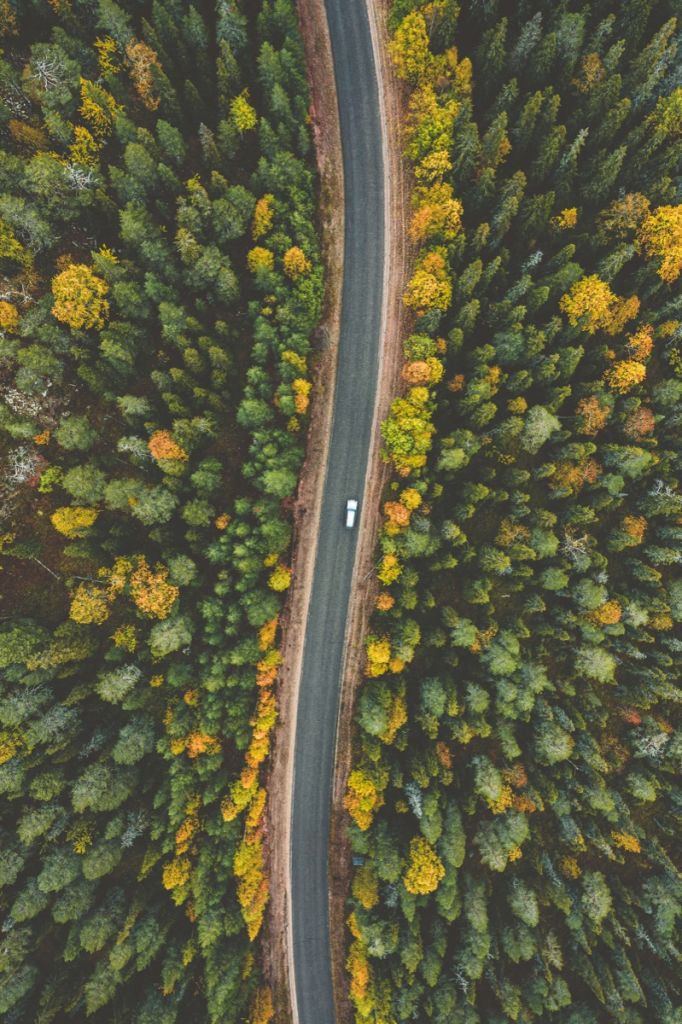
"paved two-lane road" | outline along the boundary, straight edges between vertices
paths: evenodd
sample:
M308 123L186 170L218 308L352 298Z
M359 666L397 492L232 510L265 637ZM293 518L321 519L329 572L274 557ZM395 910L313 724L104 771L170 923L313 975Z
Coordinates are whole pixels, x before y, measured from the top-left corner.
M345 629L355 556L357 532L343 526L346 498L360 498L360 519L377 381L382 314L384 247L384 172L379 97L366 0L326 0L339 104L345 187L345 244L341 326L332 427L298 703L291 830L291 905L296 1004L299 1024L335 1024L330 958L327 863L333 766Z

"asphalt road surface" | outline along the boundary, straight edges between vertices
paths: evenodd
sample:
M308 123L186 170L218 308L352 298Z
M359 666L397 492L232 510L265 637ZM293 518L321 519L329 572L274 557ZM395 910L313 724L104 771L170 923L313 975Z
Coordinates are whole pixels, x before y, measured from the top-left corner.
M332 431L328 459L310 609L307 623L296 732L290 857L294 968L299 1024L335 1024L330 961L327 864L333 765L344 637L353 572L358 524L363 514L362 501L377 381L381 323L384 250L384 200L382 138L378 91L366 0L326 0L339 103L345 186L345 248L341 324ZM355 530L344 527L346 499L351 496L361 500Z

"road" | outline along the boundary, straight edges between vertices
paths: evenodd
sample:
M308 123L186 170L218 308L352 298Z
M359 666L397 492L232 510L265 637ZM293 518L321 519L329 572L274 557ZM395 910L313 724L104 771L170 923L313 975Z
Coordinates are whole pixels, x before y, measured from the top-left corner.
M301 676L296 728L291 836L291 905L295 983L298 1024L335 1024L330 958L327 863L333 767L346 622L358 533L343 526L346 498L361 498L360 518L377 383L382 314L384 246L384 169L379 97L366 0L326 0L338 96L345 186L345 241L341 323L332 427Z

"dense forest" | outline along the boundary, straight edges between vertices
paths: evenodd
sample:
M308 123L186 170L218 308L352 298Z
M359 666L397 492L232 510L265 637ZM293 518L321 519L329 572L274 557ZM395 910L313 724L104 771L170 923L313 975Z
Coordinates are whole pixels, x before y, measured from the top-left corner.
M434 1021L438 1024L680 1024L682 1017L680 836L682 736L679 722L682 603L682 457L682 193L682 8L673 0L469 2L394 0L391 51L406 93L404 150L413 172L414 271L404 298L415 325L405 344L404 387L383 427L386 456L393 465L377 559L379 591L367 644L367 668L357 707L354 760L346 797L355 867L348 924L350 992L358 1022Z
M291 503L302 459L310 390L310 336L319 315L321 292L307 86L294 0L196 0L0 0L0 446L2 502L0 600L0 903L3 937L0 965L0 1018L8 1023L79 1021L264 1023L272 1018L271 996L261 981L255 945L268 897L264 858L262 766L277 713L273 688L278 662L278 619L290 580Z

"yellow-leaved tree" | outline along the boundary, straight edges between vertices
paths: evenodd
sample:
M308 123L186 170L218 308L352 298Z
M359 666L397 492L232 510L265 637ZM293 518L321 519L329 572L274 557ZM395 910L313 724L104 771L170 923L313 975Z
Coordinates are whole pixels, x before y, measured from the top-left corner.
M109 313L109 307L105 297L108 292L108 284L92 272L89 266L82 264L72 264L53 279L52 284L53 302L52 313L57 319L74 329L102 328Z
M431 845L422 837L416 837L411 840L410 847L410 860L403 882L408 892L417 895L430 893L436 889L445 874L444 865Z
M270 575L268 579L268 586L273 590L279 592L286 590L290 586L292 574L290 569L282 565L278 565Z
M268 1024L274 1018L274 1009L271 988L268 986L263 986L257 990L251 1008L249 1020L249 1024Z
M583 276L572 286L569 292L563 295L560 301L560 308L568 317L570 323L575 326L581 323L584 330L591 334L601 329L611 335L619 333L627 322L638 314L640 302L636 295L625 299L614 294L608 284L600 279L598 275Z
M378 637L371 635L367 639L367 655L366 676L375 677L383 674L388 670L391 657L391 648L389 639L386 637Z
M69 615L72 620L81 624L101 624L106 621L111 613L111 605L109 597L104 587L93 583L84 582L77 587L72 598Z
M425 465L435 429L431 420L431 412L428 389L423 387L412 387L404 398L397 398L392 402L389 416L380 427L387 454L393 462L398 473L403 476Z
M344 800L344 805L359 828L364 831L371 825L375 812L384 804L384 790L388 782L388 772L384 769L372 769L356 768L351 771L347 783L347 790Z
M259 830L247 830L233 858L233 871L237 880L237 895L249 937L253 942L260 929L269 895L268 881L264 868L263 840Z
M405 305L419 313L432 309L445 310L449 307L452 294L452 288L446 258L446 250L440 246L425 252L417 262L415 271L408 285L404 298Z
M99 84L81 77L80 81L81 97L80 115L90 125L90 129L93 135L101 139L111 134L117 114L122 109L111 94Z
M19 322L19 315L16 307L7 301L0 300L0 331L4 331L8 333L14 333L17 329Z
M643 382L646 376L646 368L644 364L635 360L623 360L616 362L613 366L605 371L604 376L605 381L614 391L624 394L637 385Z
M231 119L238 132L241 133L252 130L257 126L258 118L256 111L250 103L248 97L248 90L244 90L242 93L233 99L230 105Z
M284 255L283 260L284 268L287 275L293 279L311 270L312 265L301 248L297 246L291 246Z
M364 909L371 910L379 901L379 890L378 879L371 865L365 864L357 870L354 876L352 886L353 897L360 902Z
M430 82L416 88L409 100L407 124L407 138L406 155L417 164L435 152L447 150L451 144L454 125L460 106L455 99L449 98L447 93L443 99Z
M399 25L389 45L389 50L399 77L413 83L417 83L431 72L434 64L434 57L430 50L428 32L424 14L418 11L414 11L406 16Z
M252 238L258 239L267 233L272 227L274 216L274 196L271 194L266 194L257 201L254 211L252 225Z
M53 525L59 532L68 537L75 537L80 536L90 527L94 524L99 514L96 509L78 506L59 507L50 517Z
M660 260L657 272L660 278L668 283L677 279L682 271L682 204L674 206L660 206L645 217L640 226L638 234L638 242L648 256Z
M257 246L248 251L247 257L247 264L250 270L255 273L263 270L268 271L272 270L274 266L274 254L269 250L261 246Z
M452 186L444 182L437 182L428 186L415 188L412 199L414 211L410 227L410 235L415 242L421 243L431 238L436 238L449 241L455 238L461 228L461 220L463 209L462 203L454 197Z

